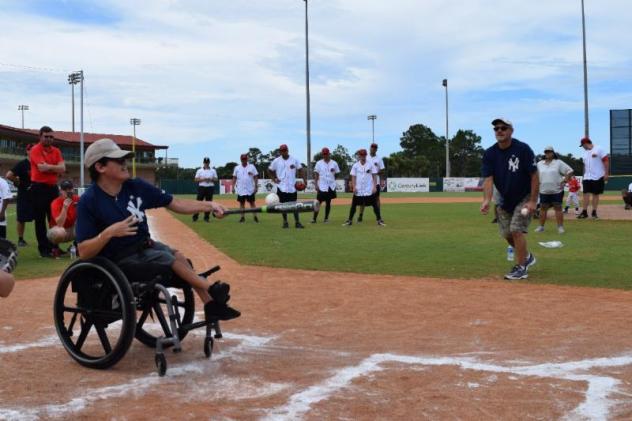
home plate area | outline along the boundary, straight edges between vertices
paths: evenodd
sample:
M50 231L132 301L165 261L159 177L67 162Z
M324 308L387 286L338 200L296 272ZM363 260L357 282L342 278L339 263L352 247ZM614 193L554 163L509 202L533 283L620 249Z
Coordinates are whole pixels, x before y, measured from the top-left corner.
M58 378L65 400L43 402L33 395L17 396L9 401L4 390L0 408L0 418L25 420L47 418L192 418L205 417L215 419L367 419L383 418L450 419L628 419L632 413L632 388L629 381L621 380L632 378L632 354L573 361L544 362L504 361L498 353L458 355L408 355L381 353L348 352L289 343L281 336L268 336L245 332L228 333L219 341L210 360L204 358L201 347L204 332L196 332L183 344L185 349L179 354L168 353L169 369L165 377L159 377L154 370L151 350L136 343L121 364L109 371L89 370L69 361L63 371L73 370L68 383ZM46 354L66 358L55 338L54 331L30 343L0 344L0 359L13 355ZM78 371L82 380L76 381Z

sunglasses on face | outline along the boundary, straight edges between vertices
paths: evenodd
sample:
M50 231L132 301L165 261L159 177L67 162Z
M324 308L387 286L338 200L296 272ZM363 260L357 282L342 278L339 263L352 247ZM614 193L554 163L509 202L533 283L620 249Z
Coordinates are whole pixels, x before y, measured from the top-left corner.
M106 163L109 161L115 162L120 165L124 165L126 163L126 159L124 158L106 158Z
M44 135L43 138L46 139L54 139L54 136L50 135Z
M510 128L506 126L497 126L499 127L495 127L492 129L496 132L503 132L508 130Z

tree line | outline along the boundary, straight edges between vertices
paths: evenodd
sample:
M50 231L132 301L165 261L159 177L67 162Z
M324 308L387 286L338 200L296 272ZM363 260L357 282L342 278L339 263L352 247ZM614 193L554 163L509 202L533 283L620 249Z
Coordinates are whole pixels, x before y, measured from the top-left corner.
M445 176L445 147L446 141L445 136L438 136L428 127L422 124L416 124L409 127L407 131L403 132L400 141L401 150L384 157L386 177L421 177L440 178ZM458 130L450 140L449 144L450 176L455 177L480 177L481 163L484 150L481 144L481 137L471 130ZM260 174L267 176L269 164L279 155L279 150L275 149L267 153L263 153L259 148L251 147L247 152L249 160L257 169ZM341 178L347 177L352 165L356 161L355 152L351 152L342 145L337 145L331 152L331 158L337 162L341 170ZM194 179L196 168L160 167L157 171L157 179ZM570 154L558 156L574 170L576 174L581 175L583 170L583 164L581 159ZM220 179L231 179L234 168L239 164L235 162L229 162L222 166L215 167ZM320 160L323 156L319 152L313 156L313 162Z

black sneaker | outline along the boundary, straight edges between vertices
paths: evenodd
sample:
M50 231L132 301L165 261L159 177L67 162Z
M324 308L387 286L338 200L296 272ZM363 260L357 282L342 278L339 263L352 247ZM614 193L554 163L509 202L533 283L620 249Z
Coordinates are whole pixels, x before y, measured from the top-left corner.
M593 210L591 214L591 218L595 220L598 219L599 219L599 218L596 211Z
M385 222L381 219L377 221L377 225L380 226L386 226Z
M586 211L585 210L581 212L577 217L577 219L587 219L588 217L588 215Z
M535 257L532 253L528 253L530 254L528 255L525 263L525 267L528 271L529 268L537 263L537 259Z
M243 217L241 217L239 221L239 223L245 223L245 218Z
M568 210L569 208L568 206L564 208L563 212L564 214L568 214Z
M19 239L18 244L19 247L24 247L28 246L28 243L23 239Z
M316 221L318 220L314 219L310 221L311 224L315 224L318 222Z
M295 224L295 228L299 229L303 229L304 227L300 222L296 222Z
M329 220L328 219L324 219L323 223L329 223Z
M198 218L196 217L192 217L192 222L197 222Z
M282 228L286 229L289 228L289 225L287 221L285 223L284 221Z
M363 214L360 214L357 219L357 222L360 223L363 221Z
M220 305L214 301L210 301L204 305L205 317L206 321L227 320L235 319L241 315L239 311L227 305Z
M255 223L259 223L258 217L255 215L254 217L254 221Z
M492 224L496 224L498 223L498 219L496 218L494 218L491 222Z
M504 279L510 280L514 280L527 279L528 277L528 273L526 267L523 267L519 265L515 265L511 270L509 273L504 276Z
M343 226L350 226L352 225L352 221L350 220L345 221L342 225Z

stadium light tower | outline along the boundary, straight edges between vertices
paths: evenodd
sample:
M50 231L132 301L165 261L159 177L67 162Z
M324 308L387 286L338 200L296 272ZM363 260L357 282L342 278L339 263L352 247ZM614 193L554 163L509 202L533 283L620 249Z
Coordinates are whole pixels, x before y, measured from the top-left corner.
M375 141L374 130L374 122L377 118L377 115L369 115L368 117L367 115L367 120L371 120L372 128L372 143L376 142Z
M445 88L445 105L446 109L445 114L446 133L445 137L446 141L446 177L450 177L450 172L449 149L449 141L448 106L448 80L444 78L442 84Z
M305 66L306 88L306 126L307 148L307 179L311 178L311 122L310 99L309 58L308 22L308 0L303 0L305 3Z
M136 177L136 165L135 167L136 159L135 151L136 135L136 126L141 124L141 120L137 118L130 118L130 123L133 127L133 135L132 150L134 153L134 155L132 163L132 177Z
M23 130L24 128L24 111L28 111L29 110L29 106L27 105L19 105L18 108L19 111L21 111L22 127Z
M73 133L74 131L74 85L78 83L80 84L80 186L82 189L85 184L84 163L84 105L83 107L84 99L84 74L83 69L68 75L68 82L72 87L72 117Z
M586 28L585 21L584 0L581 0L582 18L582 27L583 49L583 67L584 89L584 108L585 132L584 134L586 138L589 138L589 125L588 102L588 86L587 65L586 42Z

